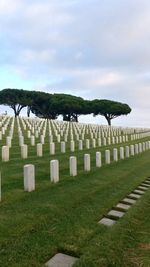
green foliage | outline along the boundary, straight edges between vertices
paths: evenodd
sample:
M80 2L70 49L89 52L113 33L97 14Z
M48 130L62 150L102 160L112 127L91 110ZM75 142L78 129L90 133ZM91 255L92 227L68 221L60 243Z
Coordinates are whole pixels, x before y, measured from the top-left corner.
M131 112L131 108L126 104L114 101L106 100L99 100L97 99L92 101L92 107L94 116L99 115L101 115L105 117L108 122L109 125L111 125L111 120L117 117L122 115L126 115L130 113Z
M57 108L58 102L57 104L52 94L50 94L42 92L34 92L34 96L31 107L31 111L37 116L43 118L51 119L55 119L59 116Z
M141 154L108 166L103 166L99 170L95 166L95 155L96 149L90 149L91 159L91 165L92 169L90 173L83 172L83 155L90 150L77 151L73 154L78 158L78 177L69 177L69 169L68 165L70 153L68 142L68 150L65 155L60 154L60 147L58 146L56 152L57 159L59 159L61 176L59 184L52 184L49 179L49 161L54 157L49 155L49 151L48 144L49 142L47 134L44 146L44 154L42 158L37 158L35 147L29 146L29 158L26 160L21 160L20 155L20 148L18 145L18 139L17 128L15 127L13 143L11 151L11 158L9 162L1 162L2 180L2 201L0 204L0 266L7 267L27 267L31 266L36 267L42 267L53 256L58 252L63 252L80 258L79 262L74 266L83 267L109 267L107 266L126 267L141 266L146 267L150 266L150 255L149 251L150 233L150 218L149 214L150 208L150 195L148 191L111 229L97 223L113 207L141 183L146 177L150 175L149 164L150 151L146 151ZM36 191L29 193L23 191L23 166L30 163L35 164L36 174ZM102 156L106 148L101 146ZM25 142L29 145L27 136L25 134ZM1 140L5 145L5 139ZM141 142L149 139L142 139Z
M92 101L84 100L83 98L71 95L63 94L51 94L43 92L34 91L30 91L15 89L5 89L0 92L0 104L7 105L14 110L15 116L19 115L21 110L25 107L27 107L27 115L29 116L31 110L36 116L43 118L52 119L57 119L58 115L62 115L64 120L69 121L76 121L77 123L79 115L84 115L93 113L95 115L101 115L105 117L109 125L111 125L111 120L117 117L122 115L126 115L131 112L131 108L126 104L118 102L107 100L101 100L97 99Z
M58 105L57 107L59 112L59 115L62 115L64 120L69 121L78 121L78 116L81 115L89 114L90 113L88 107L87 101L80 97L72 96L73 95L59 94L54 94L54 100L55 98Z
M20 89L11 89L7 88L9 89L5 89L1 91L0 92L0 104L7 105L14 110L15 117L19 115L21 110L25 107L29 105L31 105L31 96L30 98L31 93L32 92Z

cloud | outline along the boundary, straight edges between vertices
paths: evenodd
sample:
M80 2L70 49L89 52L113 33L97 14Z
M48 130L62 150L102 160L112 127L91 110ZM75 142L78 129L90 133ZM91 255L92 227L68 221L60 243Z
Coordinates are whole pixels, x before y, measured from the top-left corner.
M16 87L22 82L22 88L27 87L30 89L43 90L51 92L61 92L79 95L88 99L99 98L105 98L128 103L134 109L130 116L117 119L115 123L124 123L131 118L131 122L144 123L148 123L150 89L150 50L149 46L150 34L150 2L147 0L128 0L124 1L116 0L108 0L104 1L94 0L86 0L81 1L77 0L46 0L42 1L38 0L13 0L13 5L11 0L0 0L0 67L3 71L2 77L0 77L1 85L1 89L5 88L8 84L7 79L12 83L12 88ZM15 78L9 79L8 75ZM143 114L140 118L138 113Z
M19 8L21 3L20 4L20 0L13 0L13 4L11 0L6 0L8 1L4 0L1 0L0 3L0 14L3 15L9 14L14 12L18 9L16 8Z

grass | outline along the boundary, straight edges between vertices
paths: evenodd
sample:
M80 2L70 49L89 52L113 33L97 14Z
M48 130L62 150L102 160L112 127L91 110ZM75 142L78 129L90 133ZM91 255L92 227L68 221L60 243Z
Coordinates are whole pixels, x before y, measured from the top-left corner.
M95 167L95 152L100 149L94 149L72 153L78 157L78 177L70 177L68 164L70 155L69 151L62 155L58 149L55 157L49 156L47 146L44 147L44 156L37 159L34 147L30 148L29 158L26 160L20 160L20 149L17 144L18 141L16 127L15 129L14 138L10 161L6 163L1 163L2 179L2 201L0 205L0 266L23 267L42 267L46 261L58 252L62 252L81 258L74 266L79 267L122 267L139 266L150 267L150 218L149 214L150 210L150 189L142 197L113 227L109 228L98 224L98 221L116 204L135 188L150 175L150 150L136 156L114 163L109 166L104 165L100 170ZM31 163L35 164L36 172L36 190L31 193L23 192L23 166L27 163ZM49 162L51 158L56 158L60 160L60 183L53 185L49 179ZM91 154L92 164L92 171L86 174L83 170L83 154L87 152ZM102 147L100 150L103 152L107 148ZM6 142L3 140L2 145Z

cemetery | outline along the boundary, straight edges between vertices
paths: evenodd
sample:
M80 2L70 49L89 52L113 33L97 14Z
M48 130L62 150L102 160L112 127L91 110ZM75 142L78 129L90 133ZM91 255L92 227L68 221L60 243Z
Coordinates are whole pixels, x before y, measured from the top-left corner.
M135 128L110 126L63 121L34 117L9 116L3 113L0 117L0 235L0 266L23 267L32 266L39 267L43 266L54 267L67 267L128 266L150 266L149 245L150 233L149 229L150 223L149 209L150 197L150 128Z
M88 0L0 0L0 164L0 267L150 267L150 100L150 49L149 45L150 33L150 1L146 0L104 1Z

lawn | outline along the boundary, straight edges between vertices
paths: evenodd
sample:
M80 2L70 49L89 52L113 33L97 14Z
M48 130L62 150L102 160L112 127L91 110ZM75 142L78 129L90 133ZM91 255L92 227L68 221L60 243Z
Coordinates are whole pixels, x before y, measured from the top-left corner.
M118 147L122 145L117 145L80 151L70 154L69 148L65 154L61 154L57 146L56 156L50 156L48 148L48 137L44 146L44 156L37 159L35 147L30 146L28 159L24 160L20 159L20 149L18 145L17 129L15 124L14 137L9 162L1 162L2 182L2 201L0 204L0 266L21 267L42 267L46 261L47 261L58 252L63 252L80 258L75 267L122 267L139 266L150 267L150 189L142 197L115 225L110 228L98 224L98 221L114 206L150 175L150 151L146 151L141 154L120 161L116 163L112 163L108 166L104 165L100 168L95 168L95 151L101 151L103 156L103 164L104 162L104 150L109 148ZM36 191L29 193L23 191L23 166L28 163L34 164L36 172ZM55 158L60 161L60 182L57 184L51 184L49 174L49 164L50 160ZM77 177L69 177L69 155L76 155L78 160L78 173ZM86 152L91 154L91 171L87 174L83 169L83 156ZM0 145L5 144L4 138ZM133 143L141 142L140 140L132 142ZM146 138L141 141L150 139Z

